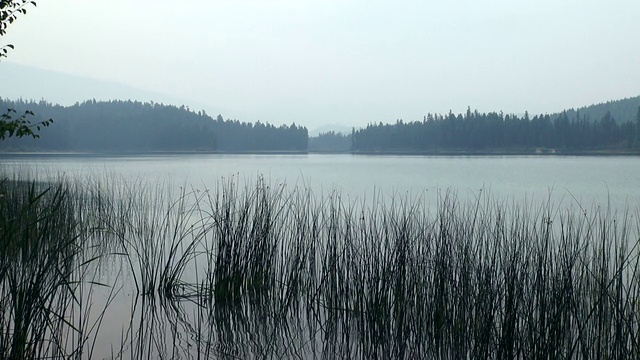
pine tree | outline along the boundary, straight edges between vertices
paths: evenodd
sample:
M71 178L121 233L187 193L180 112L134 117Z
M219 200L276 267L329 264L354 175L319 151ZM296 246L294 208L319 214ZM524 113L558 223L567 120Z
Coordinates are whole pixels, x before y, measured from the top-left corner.
M638 148L640 144L638 144L638 139L640 135L640 106L639 106L637 111L636 118L636 129L634 141L634 147L637 148Z

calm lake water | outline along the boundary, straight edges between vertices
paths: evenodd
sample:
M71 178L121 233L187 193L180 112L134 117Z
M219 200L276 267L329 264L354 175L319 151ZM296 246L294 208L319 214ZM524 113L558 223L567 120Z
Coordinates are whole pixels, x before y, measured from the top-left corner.
M579 203L583 206L611 204L614 208L635 207L640 201L640 158L623 156L594 157L590 156L474 156L467 157L315 155L223 155L198 154L194 155L110 156L54 155L2 155L0 162L5 167L35 170L41 177L61 173L73 178L108 174L130 179L157 181L170 181L178 186L186 184L198 188L214 188L221 179L235 176L239 183L252 183L260 174L271 183L286 183L288 187L301 186L310 187L317 196L336 189L345 197L365 199L375 193L383 195L407 194L413 197L421 196L428 201L435 198L440 190L453 190L462 199L477 195L482 189L501 199L544 201L551 195L555 204L569 205Z
M235 183L253 185L260 176L273 185L287 184L285 189L308 188L320 199L336 190L342 194L342 201L388 200L398 196L425 200L429 207L438 203L438 197L452 190L462 202L489 193L492 198L508 202L538 204L550 199L558 207L609 207L620 212L630 209L632 218L640 204L640 157L491 156L461 157L314 155L167 155L121 156L51 155L0 155L0 167L9 173L13 171L30 173L42 180L63 175L71 179L90 179L158 183L175 187L186 186L196 189L214 189L233 176ZM156 273L166 264L173 266L165 250L160 247L161 238L153 240L153 246L142 248L144 241L135 237L135 231L130 231L125 245L102 257L96 278L109 286L94 286L85 294L87 303L93 306L87 318L89 324L100 319L94 356L98 358L152 358L162 356L174 358L195 358L202 355L199 346L223 358L279 358L297 356L316 358L321 354L332 356L340 352L327 346L337 343L334 328L325 328L329 314L321 303L319 318L312 321L311 315L287 315L282 322L273 320L281 307L278 296L273 297L275 302L260 306L254 304L231 307L221 312L186 295L182 298L163 298L157 303L154 296L139 296L133 285L148 264L133 255L131 264L120 253L126 248L128 253L157 256ZM207 242L214 237L209 233L192 252L180 278L186 286L174 289L180 294L189 292L190 286L200 286L208 265L215 266L215 257L206 258L220 250ZM292 257L275 257L282 269L288 270ZM283 242L279 250L286 254L295 243ZM352 345L362 358L367 345ZM296 228L283 225L284 233ZM283 285L272 290L289 289ZM348 338L342 344L355 341ZM106 316L99 317L104 308Z

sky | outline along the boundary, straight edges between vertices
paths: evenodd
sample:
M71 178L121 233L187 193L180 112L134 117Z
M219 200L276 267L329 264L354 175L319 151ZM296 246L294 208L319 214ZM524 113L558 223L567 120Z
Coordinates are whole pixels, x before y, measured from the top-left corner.
M426 113L463 113L468 106L481 112L496 111L539 114L640 95L640 0L542 0L530 1L496 0L406 1L322 0L196 0L181 2L162 0L42 0L8 28L0 43L16 45L6 62L106 81L163 94L211 109L226 108L225 118L281 124L294 122L312 128L328 123L362 127L369 123L421 120Z

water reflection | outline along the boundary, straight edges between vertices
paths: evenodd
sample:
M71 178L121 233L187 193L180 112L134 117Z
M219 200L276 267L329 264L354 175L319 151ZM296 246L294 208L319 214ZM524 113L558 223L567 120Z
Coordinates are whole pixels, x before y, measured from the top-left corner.
M25 357L37 346L40 355L131 359L154 358L190 359L205 358L563 358L579 357L638 358L640 347L632 340L640 338L637 306L640 302L640 244L634 214L621 214L603 207L588 210L562 209L549 203L518 203L496 200L483 192L470 199L458 199L455 192L440 192L436 204L426 204L409 196L375 199L365 204L346 200L336 191L318 199L311 190L270 183L262 179L244 188L230 179L211 191L183 188L174 193L162 187L135 183L95 183L61 189L59 197L74 194L61 205L37 207L39 200L14 193L16 201L0 203L1 220L19 227L21 237L4 235L1 292L4 312L2 332L3 353ZM46 334L31 341L13 340L31 333L20 329L23 311L16 311L28 294ZM53 281L38 283L52 288L47 300L28 288L43 274ZM52 211L38 221L25 221L19 215L37 208ZM27 274L33 281L15 281ZM55 340L55 351L48 347Z

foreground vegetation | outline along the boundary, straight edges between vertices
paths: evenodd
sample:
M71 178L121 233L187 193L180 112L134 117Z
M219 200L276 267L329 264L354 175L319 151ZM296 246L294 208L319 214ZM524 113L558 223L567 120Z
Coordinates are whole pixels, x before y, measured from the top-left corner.
M94 178L81 183L60 179L44 183L15 177L3 181L0 190L0 303L0 357L5 358L227 358L327 357L332 358L638 358L640 354L640 267L637 213L618 213L606 207L555 206L549 202L541 204L509 202L483 195L473 199L458 199L454 193L441 193L436 204L400 196L376 198L368 202L348 202L335 192L319 199L310 190L259 181L242 186L233 178L220 180L216 189L194 189Z

